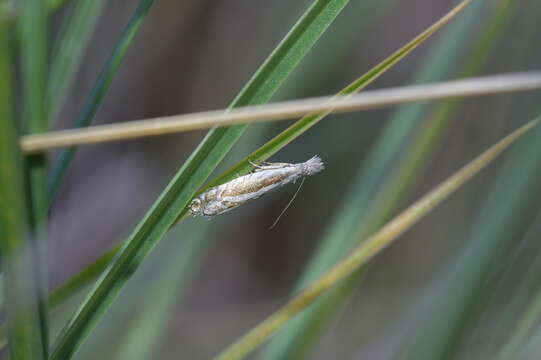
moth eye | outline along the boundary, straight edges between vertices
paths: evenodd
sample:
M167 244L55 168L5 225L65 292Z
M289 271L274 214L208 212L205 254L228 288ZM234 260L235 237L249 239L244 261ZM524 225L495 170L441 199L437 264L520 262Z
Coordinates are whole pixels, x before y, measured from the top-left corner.
M189 208L190 212L192 216L195 216L200 214L201 212L201 200L197 199L195 199L190 203Z

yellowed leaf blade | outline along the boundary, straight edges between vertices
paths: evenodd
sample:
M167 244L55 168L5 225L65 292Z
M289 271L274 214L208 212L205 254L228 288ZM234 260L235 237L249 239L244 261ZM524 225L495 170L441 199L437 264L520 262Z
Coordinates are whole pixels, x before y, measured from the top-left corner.
M410 206L355 249L339 263L292 299L285 305L221 353L216 359L225 360L242 359L269 338L283 325L316 300L319 296L352 273L389 245L451 194L491 162L500 154L523 135L541 122L541 118L537 118L524 125L495 144L427 194Z

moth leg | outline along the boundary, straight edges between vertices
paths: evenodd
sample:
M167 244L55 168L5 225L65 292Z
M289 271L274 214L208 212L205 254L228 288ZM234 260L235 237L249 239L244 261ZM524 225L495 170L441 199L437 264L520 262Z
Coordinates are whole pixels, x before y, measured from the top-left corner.
M260 171L269 169L269 165L271 165L271 163L265 162L254 162L249 159L248 158L248 162L255 168L250 172L253 173Z
M253 162L249 159L248 158L249 163L253 166L254 166L254 170L251 172L256 172L266 170L272 170L281 169L285 167L289 167L294 165L287 163L281 163L261 162L257 163Z
M251 161L248 157L248 161L254 168L258 169L262 169L264 167L262 166L261 165L269 164L270 163L262 162L255 162Z

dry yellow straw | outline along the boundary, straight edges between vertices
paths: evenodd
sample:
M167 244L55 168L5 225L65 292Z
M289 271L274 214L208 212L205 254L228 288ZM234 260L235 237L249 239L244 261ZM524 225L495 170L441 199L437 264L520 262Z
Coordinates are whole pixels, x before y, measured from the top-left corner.
M531 72L492 76L450 81L433 84L411 86L369 91L354 95L321 97L234 109L229 111L223 110L164 117L76 129L58 131L26 136L21 139L22 150L26 153L33 153L61 147L131 139L204 129L220 126L281 120L294 118L315 112L329 111L334 112L345 112L377 108L416 101L493 94L537 89L541 87L541 72Z

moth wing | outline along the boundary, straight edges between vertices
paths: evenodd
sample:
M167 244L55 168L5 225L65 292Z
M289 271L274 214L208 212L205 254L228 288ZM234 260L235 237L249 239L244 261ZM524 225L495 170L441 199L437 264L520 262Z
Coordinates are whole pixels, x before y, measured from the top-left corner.
M290 167L294 165L287 163L262 163L265 165L257 165L252 171L252 173L263 171L272 170L282 169L286 167Z

